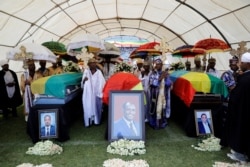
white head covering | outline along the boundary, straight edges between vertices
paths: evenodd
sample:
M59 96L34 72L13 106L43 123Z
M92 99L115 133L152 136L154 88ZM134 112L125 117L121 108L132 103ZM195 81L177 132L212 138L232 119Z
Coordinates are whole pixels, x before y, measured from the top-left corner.
M248 52L247 52L243 54L241 58L241 62L248 62L249 64L250 60L250 53Z
M4 60L0 60L0 66L2 66L6 64L8 64L8 60L6 59L2 59Z

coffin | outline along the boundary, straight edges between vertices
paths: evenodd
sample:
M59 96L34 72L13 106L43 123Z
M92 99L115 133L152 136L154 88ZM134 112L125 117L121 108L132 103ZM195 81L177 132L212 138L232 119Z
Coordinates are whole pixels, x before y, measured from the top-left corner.
M31 90L35 97L33 103L33 105L40 104L64 104L68 102L74 98L75 97L81 92L81 88L80 86L82 77L82 73L64 73L62 74L45 77L39 79L34 81L31 85Z

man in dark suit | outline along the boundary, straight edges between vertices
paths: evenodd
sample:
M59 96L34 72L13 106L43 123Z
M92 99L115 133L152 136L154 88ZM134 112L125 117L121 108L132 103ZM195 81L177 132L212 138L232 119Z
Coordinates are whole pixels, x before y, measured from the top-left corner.
M201 121L198 122L199 134L210 134L212 133L212 129L209 122L207 118L207 116L204 112L202 115L201 113Z
M44 118L45 127L44 125L41 129L41 135L42 137L46 137L55 136L56 135L56 131L55 126L51 124L51 115L45 115Z
M136 109L135 105L129 102L125 102L122 107L123 115L123 117L114 123L114 129L113 136L117 137L117 139L123 138L136 137L138 136L139 137L140 132L139 127L139 123L134 120L136 113Z

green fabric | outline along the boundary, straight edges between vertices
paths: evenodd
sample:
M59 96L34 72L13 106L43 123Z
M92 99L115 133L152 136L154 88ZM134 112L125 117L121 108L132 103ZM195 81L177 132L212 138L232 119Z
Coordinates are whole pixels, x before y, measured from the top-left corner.
M223 81L219 79L218 81L218 78L209 74L208 73L209 80L210 78L211 84L210 93L218 94L218 93L222 95L223 95L223 96L225 99L228 95L228 90L226 86Z
M55 75L51 76L47 81L45 84L45 94L54 96L60 98L64 98L66 94L66 87L70 85L76 85L80 86L80 85L82 78L82 73L62 73L64 74Z

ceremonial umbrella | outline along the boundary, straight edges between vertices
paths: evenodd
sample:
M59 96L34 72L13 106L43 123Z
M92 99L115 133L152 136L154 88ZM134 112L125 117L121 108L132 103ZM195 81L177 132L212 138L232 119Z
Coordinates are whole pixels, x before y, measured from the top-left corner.
M228 95L228 90L223 81L220 79L216 77L209 74L197 72L192 72L181 70L179 71L175 71L170 74L170 78L173 82L173 91L180 99L184 101L184 102L187 106L191 106L190 105L196 92L208 93L219 94L226 98Z
M104 63L105 63L104 65L104 69L106 74L104 75L109 75L110 67L111 60L115 60L113 59L119 57L121 53L120 54L120 49L113 44L108 42L106 42L104 43L105 49L99 52L98 56L104 59L105 60Z
M42 45L34 43L25 43L19 45L14 48L13 48L8 52L6 57L7 59L16 60L24 60L29 59L40 60L44 60L52 62L56 62L57 57L56 56L55 54L46 47Z
M147 56L157 55L161 55L162 52L155 48L161 44L157 42L150 42L145 44L144 44L140 46L136 49L130 54L130 58L141 58L146 59Z
M152 52L143 51L137 52L137 50L135 50L130 54L129 58L133 59L138 58L147 59L148 56L156 57L157 56L161 56L161 53L155 52L152 53Z
M176 48L172 54L173 57L179 57L183 58L194 57L197 55L202 55L206 54L206 50L201 48L193 48L193 45L183 45L183 46Z
M75 49L80 49L84 47L91 48L96 48L98 52L99 51L103 49L105 49L103 41L98 35L94 34L82 34L84 35L75 36L77 37L73 38L67 46L67 50L68 54L72 54L72 51Z
M205 39L199 40L199 41L195 43L194 48L200 48L205 49L207 53L216 52L223 52L231 50L230 46L224 41L220 39L214 38L207 38Z
M62 43L54 41L47 41L49 42L45 42L41 44L51 50L54 54L59 55L66 55L67 53L66 46Z
M136 76L131 73L125 72L120 72L113 74L107 81L103 89L103 103L107 104L108 106L109 102L109 92L112 90L143 90L143 87L141 82Z

